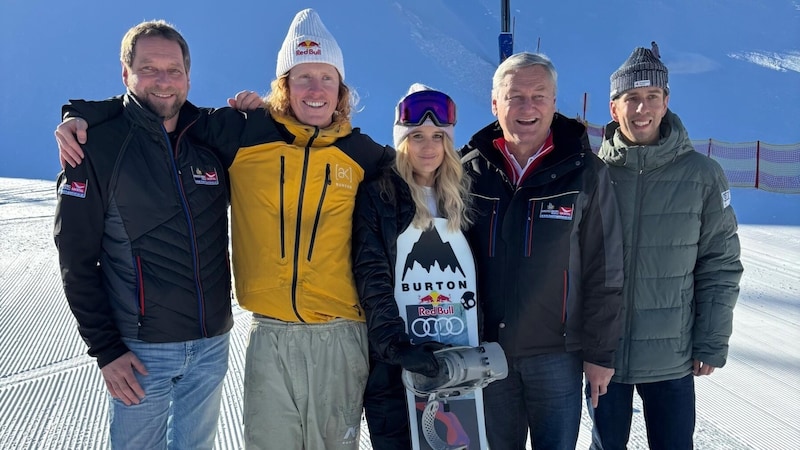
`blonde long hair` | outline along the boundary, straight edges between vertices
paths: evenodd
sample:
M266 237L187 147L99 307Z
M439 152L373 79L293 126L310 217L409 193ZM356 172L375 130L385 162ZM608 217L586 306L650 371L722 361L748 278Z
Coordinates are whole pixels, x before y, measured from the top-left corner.
M448 229L454 231L465 229L472 223L467 202L471 179L464 174L460 159L454 147L454 143L447 134L443 134L444 156L442 164L435 170L433 188L437 200L439 211L448 221ZM407 137L398 145L396 159L396 169L401 178L408 184L415 207L415 214L412 224L420 229L426 229L432 226L434 217L427 205L425 190L414 180L413 169L408 154L408 139Z

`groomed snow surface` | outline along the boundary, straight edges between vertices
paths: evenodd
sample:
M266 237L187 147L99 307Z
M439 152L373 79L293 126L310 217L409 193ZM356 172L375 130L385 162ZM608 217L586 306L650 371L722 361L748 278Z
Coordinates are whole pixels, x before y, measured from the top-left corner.
M0 381L0 449L95 449L108 447L106 391L94 360L88 356L62 292L52 231L55 196L54 182L34 180L0 178ZM710 376L697 379L698 410L695 445L699 449L800 449L800 219L800 196L781 195L752 190L734 190L734 205L740 218L740 236L745 269L727 365ZM245 346L250 314L234 305L235 322L228 376L225 383L216 449L238 449L243 447L241 420L242 386ZM647 448L640 404L637 398L630 449ZM588 449L590 422L584 413L578 448ZM360 448L371 448L364 424ZM779 211L780 220L770 220Z

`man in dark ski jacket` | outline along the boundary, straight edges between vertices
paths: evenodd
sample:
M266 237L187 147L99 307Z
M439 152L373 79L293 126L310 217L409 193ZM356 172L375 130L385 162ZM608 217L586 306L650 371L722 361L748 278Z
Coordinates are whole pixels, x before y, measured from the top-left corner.
M91 356L96 358L110 395L110 443L115 449L172 448L212 449L216 434L223 380L227 370L230 331L232 323L227 214L229 191L226 170L212 151L190 140L185 133L199 117L199 111L185 100L189 89L190 53L184 38L164 21L150 21L131 28L121 42L122 77L127 89L123 114L92 129L93 140L84 146L85 162L74 168L69 166L59 175L54 237L58 251L65 294Z
M486 427L492 449L523 449L529 429L535 449L575 449L580 425L582 378L585 371L595 405L613 374L615 351L619 340L622 291L622 240L619 216L607 169L591 151L584 125L555 112L557 74L550 60L539 54L521 53L510 56L498 67L493 78L492 110L499 120L479 131L462 151L465 170L473 179L471 194L477 218L468 235L476 260L478 279L478 297L483 313L483 340L500 342L509 360L509 376L488 386L484 391Z
M244 92L228 103L243 110L268 109L243 113L230 108L213 109L201 108L201 115L180 139L190 137L213 146L230 174L233 262L238 304L254 313L248 344L244 382L244 435L246 447L271 448L357 448L363 394L368 372L367 331L354 280L350 255L353 211L358 185L376 176L394 160L394 150L377 144L351 125L351 91L344 81L344 61L340 47L312 8L298 11L280 48L270 94L263 100L254 92ZM56 132L65 162L79 162L83 153L74 151L72 134L79 130L77 123L97 125L116 118L123 104L117 98L99 102L74 101L66 108L71 119L60 124ZM312 40L317 46L314 52L305 51ZM157 99L173 93L165 89ZM197 170L180 171L196 176Z
M611 77L610 110L613 121L607 125L599 155L608 165L620 209L624 233L625 276L623 330L615 366L616 372L600 405L590 409L594 420L592 449L625 449L630 432L634 386L642 399L650 449L692 449L695 418L694 376L708 375L725 364L732 328L733 308L737 300L742 272L736 217L730 204L730 192L725 175L718 163L695 150L680 119L668 109L669 91L667 68L650 49L637 48Z

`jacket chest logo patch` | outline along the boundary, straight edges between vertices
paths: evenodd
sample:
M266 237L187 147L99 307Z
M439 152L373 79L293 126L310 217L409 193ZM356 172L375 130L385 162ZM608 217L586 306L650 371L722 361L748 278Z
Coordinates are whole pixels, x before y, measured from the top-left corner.
M193 168L193 177L195 184L202 185L219 185L219 181L216 168L205 171L199 168Z
M725 190L727 191L722 192L721 197L722 195L722 201L723 209L727 208L731 203L731 191L729 190Z
M573 215L574 205L568 206L560 206L556 207L553 203L549 203L546 205L542 205L542 208L540 212L539 217L543 219L550 219L565 220L572 221Z
M333 172L334 182L336 186L352 190L354 189L353 180L353 167L345 165L335 164Z
M61 195L66 195L75 197L80 198L86 198L86 190L88 183L88 179L82 182L76 181L68 181L68 180L61 185L60 192Z

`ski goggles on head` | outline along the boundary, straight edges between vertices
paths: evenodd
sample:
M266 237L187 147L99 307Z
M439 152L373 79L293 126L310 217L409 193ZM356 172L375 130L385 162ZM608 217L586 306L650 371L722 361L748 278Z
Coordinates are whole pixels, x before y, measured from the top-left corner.
M407 96L397 105L395 125L418 126L425 122L426 118L430 118L435 125L440 127L456 125L456 106L452 99L447 95L438 91L418 91Z

